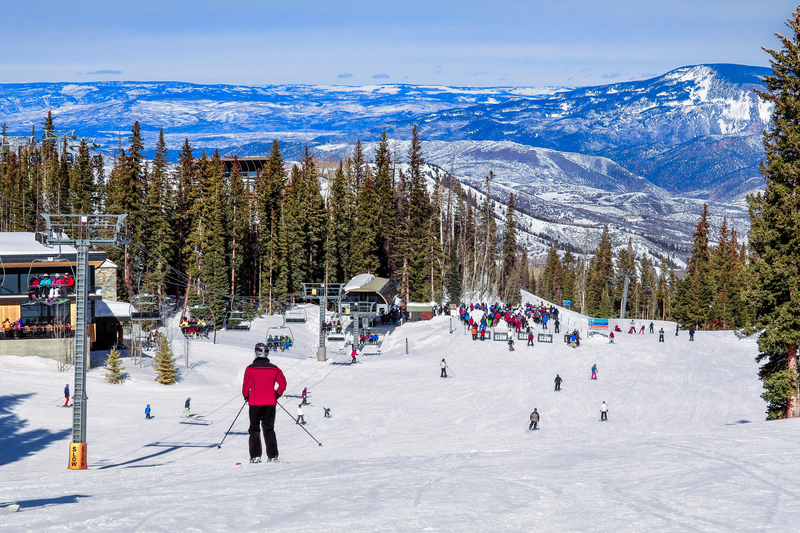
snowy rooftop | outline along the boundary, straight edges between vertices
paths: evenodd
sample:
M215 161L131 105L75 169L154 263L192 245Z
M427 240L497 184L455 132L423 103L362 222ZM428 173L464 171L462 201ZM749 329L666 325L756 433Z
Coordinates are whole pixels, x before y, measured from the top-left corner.
M41 255L56 256L59 252L59 247L51 248L47 247L35 240L35 232L0 232L0 256L20 256ZM61 254L74 254L78 252L74 247L65 245L60 247Z

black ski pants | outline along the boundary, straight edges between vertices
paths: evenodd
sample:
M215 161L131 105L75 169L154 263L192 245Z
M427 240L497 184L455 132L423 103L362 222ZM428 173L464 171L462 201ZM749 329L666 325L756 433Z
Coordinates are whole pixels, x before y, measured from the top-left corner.
M603 421L607 420L607 411L601 411L601 421Z
M267 453L267 457L271 459L278 456L278 449L274 425L276 410L276 405L249 405L249 412L250 422L249 431L249 450L251 458L262 456L262 448L260 432L262 429L266 445Z
M441 376L439 377L446 378L447 376L446 371L446 367L442 367L444 368L441 368Z
M537 428L538 422L534 421L531 421L529 426L529 430L532 430Z

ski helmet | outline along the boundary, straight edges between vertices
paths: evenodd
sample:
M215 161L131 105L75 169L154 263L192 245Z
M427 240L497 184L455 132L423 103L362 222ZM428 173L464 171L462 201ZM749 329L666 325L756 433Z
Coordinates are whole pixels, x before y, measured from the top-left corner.
M255 347L255 353L256 357L263 358L267 358L268 356L269 350L266 344L262 343L258 343Z

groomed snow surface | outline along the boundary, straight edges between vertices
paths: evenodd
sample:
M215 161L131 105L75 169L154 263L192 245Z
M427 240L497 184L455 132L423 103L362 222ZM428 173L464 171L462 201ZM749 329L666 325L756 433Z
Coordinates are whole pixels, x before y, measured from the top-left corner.
M169 387L154 382L150 358L141 370L125 360L130 379L123 385L106 384L102 367L88 371L88 471L66 469L73 410L63 407L63 386L73 383L72 373L58 373L54 362L34 357L0 357L0 505L19 502L21 511L0 516L1 531L340 531L344 532L399 531L795 531L800 517L800 470L796 456L798 421L765 422L753 339L739 340L731 332L699 332L693 344L670 323L655 322L667 332L665 344L657 343L657 334L633 335L618 332L616 344L595 336L574 350L559 340L529 348L520 340L512 353L505 342L473 342L456 320L446 316L382 331L381 355L361 356L359 364L349 365L349 349L338 342L329 348L329 361L317 362L315 355L317 311L308 306L308 323L292 325L297 341L290 351L271 357L285 372L289 385L282 402L294 416L302 389L308 386L310 405L304 409L308 430L325 445L321 448L279 408L276 423L281 463L249 465L246 409L220 449L216 448L243 403L240 391L244 368L252 361L253 347L280 318L258 319L250 332L220 332L216 342L191 341L188 368L181 368L181 382ZM540 431L528 431L529 414L535 406L541 414ZM177 360L183 365L183 338L172 329ZM586 318L567 312L564 319L586 331ZM609 404L609 422L599 422L600 402ZM452 377L440 379L440 359L446 358ZM181 418L185 398L192 397L192 417ZM564 379L561 393L552 390L556 372ZM156 418L146 421L143 410L149 402ZM599 380L590 381L591 365L598 365ZM332 418L323 419L323 407L331 408Z

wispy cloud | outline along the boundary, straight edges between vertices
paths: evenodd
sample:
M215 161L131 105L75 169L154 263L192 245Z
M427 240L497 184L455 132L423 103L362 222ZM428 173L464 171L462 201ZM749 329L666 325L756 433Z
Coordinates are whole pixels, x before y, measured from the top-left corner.
M85 73L88 75L118 75L122 74L122 71L118 70L111 70L105 69L103 70L98 70Z
M487 73L485 71L481 70L480 71L476 71L473 75L474 76L485 76Z
M620 77L620 74L618 73L612 73L608 74L605 74L600 77L603 79L614 79Z
M385 79L390 77L388 74L384 73L377 73L372 76L373 79Z
M353 76L353 74L346 72L345 72L338 75L337 74L337 78L343 79L344 78L352 78Z

